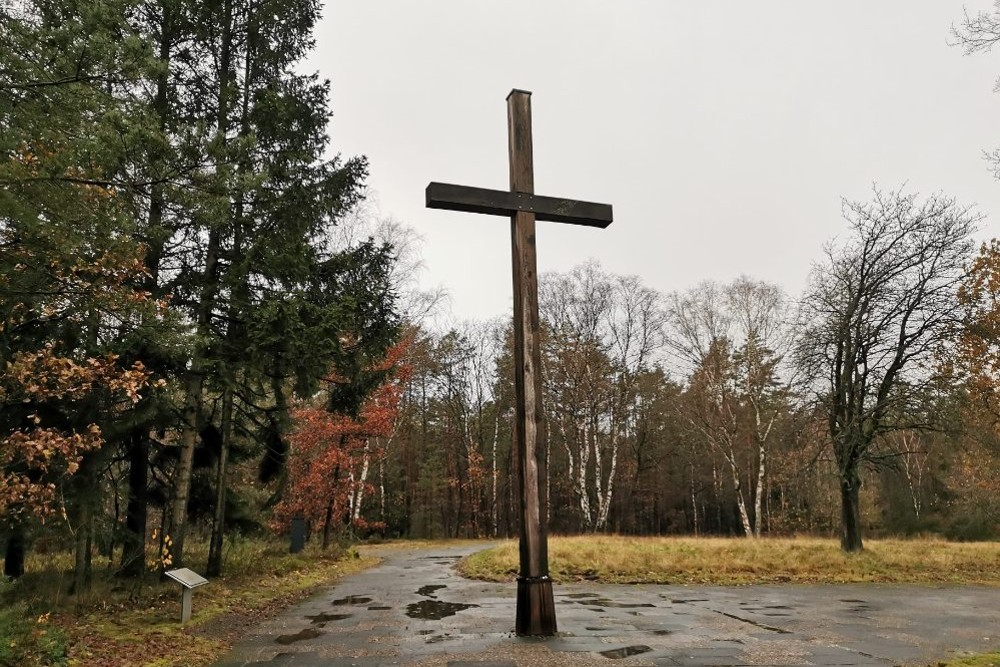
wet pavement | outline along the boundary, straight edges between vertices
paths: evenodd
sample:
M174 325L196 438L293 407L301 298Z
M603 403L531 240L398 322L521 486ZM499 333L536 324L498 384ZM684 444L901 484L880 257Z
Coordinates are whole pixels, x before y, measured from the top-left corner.
M386 548L373 552L385 559L380 566L351 577L257 627L252 635L243 639L216 667L329 667L398 665L504 667L543 665L681 665L700 666L771 665L928 665L963 654L1000 649L1000 589L984 587L940 587L893 585L768 585L740 587L572 584L555 586L559 636L545 639L519 638L513 635L515 585L469 581L458 575L453 566L461 557L478 550L483 546L421 550Z

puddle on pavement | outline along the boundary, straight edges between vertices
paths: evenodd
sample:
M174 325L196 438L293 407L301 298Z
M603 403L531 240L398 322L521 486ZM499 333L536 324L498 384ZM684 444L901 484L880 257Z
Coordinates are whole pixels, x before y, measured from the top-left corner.
M435 555L430 556L426 556L422 559L435 560L458 560L462 558L461 556L436 555Z
M344 598L334 600L332 604L336 606L351 605L358 605L367 604L372 601L372 597L350 595Z
M371 611L378 611L389 610L392 608L388 606L369 606L367 609Z
M432 636L425 640L425 643L429 644L438 643L452 639L454 639L449 634L445 633L446 634Z
M660 630L656 630L652 631L652 634L655 635L660 636L664 636L672 634L675 631L664 629L658 629Z
M592 626L587 626L584 628L588 631L606 631L610 628Z
M697 599L693 598L691 599L670 599L671 603L676 604L685 604L699 602L708 602L708 599Z
M863 615L866 612L872 611L872 608L867 601L859 599L842 599L841 602L851 605L849 608L850 612Z
M342 614L335 614L321 613L314 615L308 615L304 617L309 620L314 624L325 623L333 621L342 620L350 617L353 615L348 613Z
M480 606L475 604L456 603L430 599L412 603L407 606L406 615L413 618L432 620L438 620L455 614L460 611L470 608Z
M649 646L641 645L634 645L616 649L604 651L600 652L600 655L610 659L620 659L644 653L652 650Z
M316 638L323 634L323 633L316 629L310 628L305 628L297 633L289 635L284 635L278 636L274 642L284 645L288 645L298 641Z
M563 595L563 597L575 599L590 598L597 598L600 596L595 593L571 593Z
M417 632L418 635L427 635L432 634L436 631L432 630L422 630Z
M424 585L415 592L419 595L427 597L436 598L433 594L436 591L448 587L445 585Z

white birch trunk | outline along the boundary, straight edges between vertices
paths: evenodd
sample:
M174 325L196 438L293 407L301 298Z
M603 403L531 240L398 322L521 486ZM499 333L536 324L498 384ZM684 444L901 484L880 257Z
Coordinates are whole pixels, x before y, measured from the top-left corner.
M590 453L590 443L588 435L588 429L585 424L578 432L582 432L582 446L580 446L577 466L576 485L576 491L585 528L590 529L592 525L592 516L587 486L586 472L589 463Z
M495 427L492 442L491 469L491 532L493 537L498 537L498 501L497 497L498 475L497 452L500 418L500 412L496 409Z
M366 437L361 469L358 482L354 486L354 493L352 496L352 521L357 521L360 517L361 508L370 467L370 441Z
M610 468L605 488L602 494L599 487L599 514L596 529L603 530L606 528L612 500L617 467L620 441L613 437Z
M694 533L696 537L699 535L699 513L696 498L696 493L694 475L694 468L693 463L689 463L690 493L691 506L693 514L693 525Z
M752 538L754 537L754 533L752 529L742 486L739 475L738 467L730 452L726 457L731 469L733 479L734 489L737 501L738 509L745 536Z
M754 535L759 538L762 533L762 504L765 480L766 460L767 452L763 443L759 443L758 451L759 458L754 503Z
M595 499L597 502L597 508L590 520L588 529L596 532L602 501L602 491L601 487L603 478L603 461L599 445L599 430L596 424L593 425L592 444L593 450L591 454L595 463L594 467L595 471L594 477Z

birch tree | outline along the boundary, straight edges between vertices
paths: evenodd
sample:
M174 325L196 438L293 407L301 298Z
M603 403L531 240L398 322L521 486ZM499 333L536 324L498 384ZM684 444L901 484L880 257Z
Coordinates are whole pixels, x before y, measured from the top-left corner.
M790 328L785 318L789 301L776 286L742 277L726 285L708 282L686 292L672 295L670 302L668 345L681 366L690 369L689 384L679 415L707 445L723 458L729 471L743 532L748 536L760 536L763 529L763 499L767 481L768 459L777 420L787 414L791 388L791 367L785 364L791 341Z
M603 272L597 263L589 262L568 273L544 276L541 282L541 314L547 334L543 348L545 355L545 382L550 420L549 434L561 443L566 459L568 476L584 529L603 530L607 528L618 476L620 457L624 449L635 437L637 384L641 374L651 368L662 338L663 312L658 294L644 285L635 277L612 277Z

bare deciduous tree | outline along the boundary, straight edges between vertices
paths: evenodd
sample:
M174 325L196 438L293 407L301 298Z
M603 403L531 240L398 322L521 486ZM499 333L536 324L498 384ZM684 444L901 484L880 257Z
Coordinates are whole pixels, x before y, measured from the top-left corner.
M635 439L637 383L642 372L649 370L661 345L664 317L660 295L633 276L614 277L604 273L596 262L589 262L568 273L544 276L540 286L541 315L547 329L545 381L548 405L550 440L553 433L565 450L570 478L584 528L601 531L607 527L618 474L619 459L624 446Z
M961 313L955 296L973 246L970 236L980 215L949 198L938 194L919 202L915 195L875 190L871 203L844 202L843 214L852 229L849 239L828 248L826 262L815 267L803 302L804 330L797 357L807 376L822 379L815 388L827 416L829 437L837 463L842 505L842 547L847 551L859 551L863 548L859 499L861 466L872 457L872 446L880 436L900 429L925 427L928 412L916 409L932 377L934 354L939 351Z
M783 366L792 338L786 319L787 299L777 286L742 277L726 285L706 281L690 291L672 295L670 309L670 333L667 342L677 359L690 370L689 382L679 412L697 437L724 459L729 468L741 523L746 536L759 536L763 529L763 502L769 446L778 416L785 414L790 387L790 374ZM744 477L753 498L753 517L744 490Z

